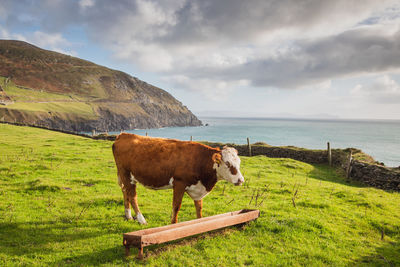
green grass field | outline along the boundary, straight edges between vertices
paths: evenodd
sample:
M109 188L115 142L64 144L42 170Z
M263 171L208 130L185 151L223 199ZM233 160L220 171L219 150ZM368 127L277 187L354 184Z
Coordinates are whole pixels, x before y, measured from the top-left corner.
M33 101L37 102L42 101L69 101L73 100L72 95L59 94L43 91L31 89L24 89L16 86L13 82L9 82L5 85L6 78L0 76L0 84L3 88L6 93L13 101L24 102Z
M168 224L170 220L172 197L172 190L152 191L139 186L138 197L140 207L149 224L141 227L136 221L125 221L121 190L117 184L116 172L111 151L111 142L83 138L40 129L0 124L0 266L64 265L81 266L95 265L206 266L277 265L326 266L396 266L400 265L400 194L346 183L340 172L326 166L312 165L289 159L275 159L259 156L250 158L242 156L242 172L247 180L244 186L238 187L221 181L204 200L204 217L245 208L257 208L261 210L261 218L241 228L231 228L167 244L145 248L145 259L141 261L135 259L136 249L132 248L132 257L125 259L121 233ZM192 201L186 195L179 216L180 221L195 219L195 211ZM257 205L254 198L258 194Z
M7 95L15 102L6 106L0 105L0 109L21 110L31 112L49 112L60 115L58 117L66 117L70 115L86 119L96 119L97 115L94 111L95 104L92 105L86 102L82 102L77 96L52 93L37 90L20 88L11 82L5 85L5 78L0 76L0 83L3 87Z
M29 111L36 112L34 111L50 112L60 114L60 115L65 114L66 117L69 114L73 114L78 115L83 118L91 119L95 119L96 115L93 110L90 104L81 102L63 102L41 103L22 103L19 102L5 106L0 106L0 108L14 109L19 110Z

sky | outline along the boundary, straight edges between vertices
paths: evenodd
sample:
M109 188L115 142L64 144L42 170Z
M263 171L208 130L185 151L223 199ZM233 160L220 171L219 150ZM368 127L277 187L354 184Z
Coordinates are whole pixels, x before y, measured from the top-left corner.
M13 39L26 41L43 48L75 56L111 68L123 71L169 92L198 116L261 117L340 118L347 119L400 119L400 0L337 0L333 1L305 0L79 0L0 0L0 39Z

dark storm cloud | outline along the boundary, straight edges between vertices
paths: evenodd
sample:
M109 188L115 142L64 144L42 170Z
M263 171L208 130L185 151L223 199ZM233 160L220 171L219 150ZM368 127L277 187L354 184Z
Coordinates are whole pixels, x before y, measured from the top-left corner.
M200 43L214 43L224 40L233 45L237 43L250 43L261 35L266 35L282 30L295 29L299 31L308 31L323 24L341 24L343 20L348 20L361 14L367 15L372 8L382 6L385 2L378 3L373 0L364 1L362 6L359 1L340 0L336 1L318 1L278 0L274 1L256 0L245 1L241 0L223 0L215 1L211 0L183 1L149 1L166 15L174 18L174 23L167 23L163 22L149 25L148 29L156 30L163 27L166 33L162 35L131 36L132 39L142 38L153 43L161 45L185 45L196 42ZM104 38L108 39L107 33L122 21L128 18L136 17L140 20L143 15L138 11L147 1L116 1L96 0L94 6L82 12L72 11L72 18L86 24L90 29L102 32ZM130 30L122 26L120 34L129 34ZM141 27L148 22L143 22L138 25L131 24L131 31L136 27ZM68 24L68 20L62 20L56 14L54 19L62 21L62 25ZM67 7L64 12L70 14L71 7ZM71 4L75 8L76 4ZM79 14L79 18L75 18Z
M22 23L18 18L18 14L30 14L38 20L42 27L55 31L72 24L87 26L91 30L102 30L107 38L107 30L126 18L138 16L138 4L150 3L162 10L171 10L167 13L176 18L176 23L168 28L168 33L161 38L152 40L160 42L166 41L179 43L194 40L225 38L231 40L242 41L237 38L244 38L244 43L249 38L256 36L261 33L288 28L301 28L305 30L329 19L336 19L335 23L340 23L340 18L367 12L372 7L378 6L374 0L365 0L361 6L359 1L340 0L336 1L319 1L277 0L273 1L257 0L244 1L240 0L225 0L213 1L209 0L173 1L140 1L120 0L116 1L102 0L93 0L93 5L85 9L81 8L80 1L45 0L41 1L29 0L14 1L10 0L3 0L0 4L8 11L7 24ZM158 24L153 27L162 27L166 25ZM140 25L132 25L133 29ZM378 4L383 5L384 1Z
M306 29L313 26L322 20L338 18L346 13L354 12L353 9L357 8L357 12L365 12L366 7L374 1L366 1L364 5L360 7L358 1L303 1L289 0L271 1L259 0L247 1L237 0L203 1L198 1L188 1L177 14L179 23L172 29L170 33L165 39L171 42L179 42L191 40L199 40L225 38L230 41L239 42L247 42L249 38L257 37L259 34L271 32L285 28L301 28Z
M400 68L400 30L393 34L386 35L376 30L364 29L360 29L348 31L338 35L310 41L299 41L296 45L296 49L290 53L285 54L277 58L269 59L256 60L243 65L228 69L223 72L226 78L230 76L243 79L250 79L255 86L271 86L293 88L309 84L317 83L333 78L350 76L355 74L376 73L398 69Z

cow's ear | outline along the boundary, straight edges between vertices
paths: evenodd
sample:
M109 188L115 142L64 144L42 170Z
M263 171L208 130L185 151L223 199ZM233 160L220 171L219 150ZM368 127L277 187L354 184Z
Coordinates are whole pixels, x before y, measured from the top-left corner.
M219 165L221 163L222 159L222 157L220 153L214 153L212 156L212 158L213 162L218 164Z

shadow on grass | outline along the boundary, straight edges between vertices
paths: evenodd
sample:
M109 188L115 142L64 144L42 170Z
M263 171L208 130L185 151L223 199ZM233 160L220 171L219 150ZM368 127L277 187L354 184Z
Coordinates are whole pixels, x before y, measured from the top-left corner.
M68 224L52 221L48 221L46 222L6 223L2 221L0 224L0 251L6 254L16 256L35 253L46 254L52 253L53 249L47 245L51 243L58 243L74 241L75 240L92 238L101 235L97 233L90 232L90 228L78 231L73 230L78 226L75 224Z
M68 223L56 221L32 222L16 223L0 222L0 251L4 254L10 256L11 258L24 256L29 258L36 257L48 258L58 258L65 256L59 263L67 263L74 264L78 258L80 264L112 262L123 257L122 236L121 239L121 246L100 251L96 247L95 239L111 233L107 230L113 228L112 222L108 223L97 220L83 223L77 222ZM64 252L71 249L67 243L79 241L80 240L87 240L87 244L84 249L93 249L94 252L87 255L75 257L68 257L68 254L74 254L69 252ZM122 226L121 233L127 230ZM97 229L92 229L95 223ZM44 256L52 254L55 256ZM79 251L74 252L79 253Z
M122 240L121 245L106 249L102 250L97 250L97 249L93 252L88 253L76 256L72 256L66 257L59 261L54 265L61 266L68 265L68 264L73 266L78 265L78 266L82 265L83 266L88 265L111 264L121 263L130 259L125 259L124 249L122 245Z
M357 187L361 188L363 187L367 187L367 186L359 182L350 180L350 179L345 178L345 174L342 170L328 166L329 165L320 164L317 164L313 165L314 169L309 173L309 177L315 179L323 181L331 182L353 187Z
M356 260L349 265L353 266L363 266L361 265L368 266L400 266L400 242L388 242L383 246L376 249L374 253L360 258Z

